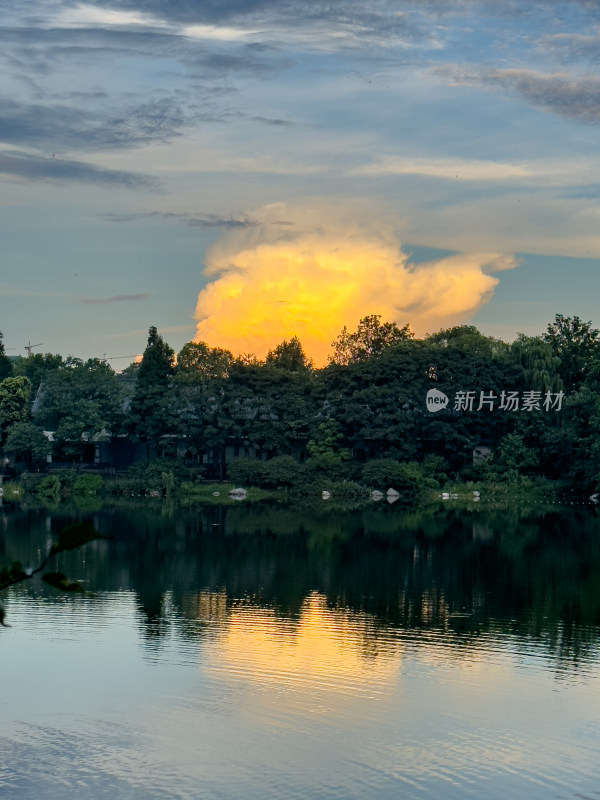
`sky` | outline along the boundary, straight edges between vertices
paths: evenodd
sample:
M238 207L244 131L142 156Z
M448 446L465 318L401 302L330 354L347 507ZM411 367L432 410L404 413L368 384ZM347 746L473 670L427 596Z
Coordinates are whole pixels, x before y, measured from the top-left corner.
M512 342L517 332L540 335L557 312L600 324L597 302L600 291L600 8L595 0L344 0L96 0L6 0L0 6L0 326L8 355L24 355L27 343L37 351L105 358L118 370L144 349L150 325L177 351L191 339L258 356L296 334L316 363L325 363L330 344L345 325L351 330L369 313L413 328L418 337L455 324L474 324L483 332Z

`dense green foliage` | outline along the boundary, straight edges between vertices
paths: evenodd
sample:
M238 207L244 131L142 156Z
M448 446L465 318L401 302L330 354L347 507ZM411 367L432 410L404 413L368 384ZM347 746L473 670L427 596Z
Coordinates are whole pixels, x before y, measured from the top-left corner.
M381 323L381 315L370 315L361 319L355 332L349 332L345 326L340 334L332 344L333 354L330 359L331 363L343 365L365 361L382 354L383 351L392 345L405 341L414 337L408 324L400 328L394 323Z
M32 391L36 393L42 381L63 364L63 360L62 355L46 353L48 354L32 353L28 356L20 356L13 361L13 374L16 376L23 376L28 378L32 385Z
M30 422L19 422L12 425L6 437L4 448L6 455L25 464L29 468L39 468L46 460L47 456L51 453L52 445L40 427Z
M512 345L482 334L473 325L455 326L416 340L410 330L372 315L361 320L355 332L344 329L333 346L333 355L326 367L315 369L296 336L274 347L263 361L198 342L187 343L177 357L152 326L142 361L117 375L106 362L37 355L15 360L13 373L0 382L0 424L5 456L29 469L41 466L51 446L40 430L53 431L52 458L70 464L90 462L92 444L127 448L129 463L162 458L182 468L181 481L197 475L248 485L289 488L329 481L357 481L370 488L396 487L405 492L441 485L447 480L492 480L513 483L536 477L562 481L583 492L595 491L600 481L600 334L587 321L558 315L542 337L518 336ZM167 468L155 476L156 491L167 491L163 474L177 476L178 469ZM432 409L425 402L431 392L447 399L444 407Z
M4 441L11 427L16 424L25 422L29 417L29 406L31 390L31 382L25 377L6 377L0 384L0 441Z
M128 427L130 434L143 442L155 443L159 436L169 430L170 392L171 382L174 372L174 352L164 341L155 327L150 327L147 344L136 378L135 389L130 408Z
M7 377L11 375L12 371L11 363L9 359L6 355L3 340L3 335L0 331L0 381Z

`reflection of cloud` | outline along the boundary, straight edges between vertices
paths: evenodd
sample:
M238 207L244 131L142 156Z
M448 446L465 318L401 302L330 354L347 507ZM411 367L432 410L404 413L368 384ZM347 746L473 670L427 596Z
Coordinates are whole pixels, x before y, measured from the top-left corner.
M263 685L273 683L298 692L308 691L331 697L348 695L367 696L383 691L397 671L400 658L398 643L378 640L375 620L367 614L329 608L324 596L314 593L305 598L298 621L278 617L273 610L252 606L240 606L229 609L226 624L218 627L214 657L219 666L239 675L243 680ZM219 604L214 604L213 612L218 614Z
M310 211L275 206L264 209L254 217L263 223L252 230L233 232L219 241L209 253L205 273L213 280L199 294L196 312L198 322L196 338L238 352L251 352L261 356L282 340L298 336L309 355L319 363L324 363L331 343L345 326L353 330L361 318L368 314L380 314L384 320L410 324L417 334L459 322L475 312L491 295L498 281L490 272L515 266L514 260L494 254L459 255L419 265L411 264L395 236L381 222L374 230L329 208L316 208Z

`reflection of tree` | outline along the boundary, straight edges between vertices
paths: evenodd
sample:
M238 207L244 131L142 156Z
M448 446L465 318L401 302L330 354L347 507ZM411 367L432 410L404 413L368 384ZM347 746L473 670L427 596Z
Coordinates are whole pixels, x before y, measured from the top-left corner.
M365 659L376 659L389 645L390 630L399 642L410 639L411 647L426 648L443 641L449 658L483 657L491 639L505 637L520 651L531 646L553 659L559 672L577 669L598 657L600 645L600 543L598 518L587 511L535 508L521 514L514 510L417 509L407 513L386 506L346 515L321 508L302 514L278 507L215 507L176 510L147 505L106 508L93 517L98 531L111 536L111 541L93 543L84 558L77 552L61 554L66 572L84 580L89 590L133 590L137 594L141 629L148 646L154 647L167 631L176 630L178 636L197 637L215 626L226 626L238 604L271 609L276 618L299 620L308 597L317 593L330 609L344 615L356 629ZM4 560L24 560L24 554L44 547L53 531L68 521L42 511L14 511L5 516L5 531L0 534L0 554Z

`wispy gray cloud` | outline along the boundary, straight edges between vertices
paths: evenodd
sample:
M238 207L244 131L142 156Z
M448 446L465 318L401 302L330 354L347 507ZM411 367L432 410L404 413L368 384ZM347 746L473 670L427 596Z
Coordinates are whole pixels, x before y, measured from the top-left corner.
M261 116L252 116L250 119L257 122L271 126L287 127L295 125L292 121L284 119L272 118Z
M595 123L600 121L600 76L590 75L569 76L563 73L546 74L538 71L523 69L496 69L488 67L458 67L438 69L438 74L450 75L456 83L487 85L516 91L535 108L582 122Z
M582 61L586 63L595 64L600 63L600 30L593 33L562 33L543 36L538 43L539 47L549 53L561 63L569 63Z
M253 75L257 77L267 77L288 68L293 65L293 59L281 56L275 49L265 50L258 50L250 45L234 46L229 42L226 51L220 43L212 43L210 51L203 48L187 48L185 53L181 53L182 59L190 68L194 74L204 78L222 77L230 74Z
M293 63L289 56L283 55L278 47L268 42L252 41L221 41L217 38L188 36L184 30L173 29L157 30L150 25L127 29L116 26L103 26L91 22L74 29L67 27L21 27L0 29L0 59L4 59L13 70L39 77L56 72L58 65L69 69L79 64L84 68L91 62L111 64L115 59L123 56L152 59L154 63L177 61L186 65L189 77L199 76L211 80L220 80L229 75L236 74L266 76L287 68Z
M139 173L107 169L85 162L52 157L50 152L47 157L38 156L16 151L0 152L0 173L9 176L28 181L47 181L57 183L90 183L108 186L122 187L131 189L158 190L158 184L154 179Z
M191 227L229 229L234 229L255 227L258 222L244 215L237 217L226 217L213 214L201 215L179 212L157 212L148 212L117 214L106 214L101 217L105 221L117 223L125 223L143 220L161 220L178 222Z
M153 99L109 114L87 112L66 104L34 104L3 97L0 103L0 138L6 143L15 145L33 147L46 152L64 152L68 150L110 149L136 146L147 143L168 141L179 135L186 121L186 113L183 103L171 96Z
M118 302L133 302L142 301L146 299L150 296L149 293L139 293L137 294L122 294L104 298L83 298L78 302L85 304L110 304Z
M400 37L407 41L429 40L432 36L432 26L423 17L424 11L439 15L445 11L447 4L424 0L409 0L368 4L360 0L348 0L344 3L332 3L327 0L179 0L92 0L87 6L94 5L103 12L113 11L137 14L137 34L147 30L157 36L173 32L168 29L189 26L235 26L237 30L231 39L236 39L240 35L254 45L272 44L280 41L284 31L286 40L291 41L297 33L310 32L312 38L333 39L340 36L345 39L368 40L374 36L386 38ZM126 25L125 18L121 27L115 20L112 25L104 25L98 20L86 23L91 29L122 28ZM457 12L463 4L468 7L473 4L467 0L456 0ZM205 31L206 39L218 39L218 33ZM76 7L76 3L65 0L64 7ZM50 20L46 18L45 27L49 27ZM45 15L42 7L40 17Z
M264 31L271 25L285 25L289 28L300 28L304 25L319 24L337 33L341 31L352 32L358 37L366 38L374 34L418 39L431 37L431 24L423 15L434 15L440 18L455 18L462 15L485 14L522 19L547 14L556 19L573 14L574 8L593 15L598 13L597 0L497 0L454 0L450 3L446 0L391 0L375 3L366 3L362 0L347 0L343 3L333 3L328 0L177 0L90 0L97 7L145 14L155 18L181 24L252 24L253 28L261 25Z

